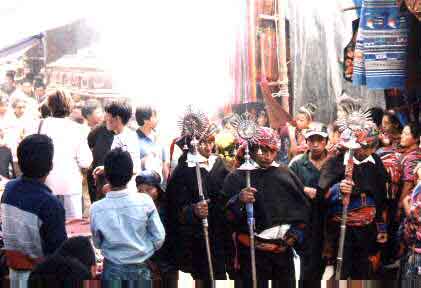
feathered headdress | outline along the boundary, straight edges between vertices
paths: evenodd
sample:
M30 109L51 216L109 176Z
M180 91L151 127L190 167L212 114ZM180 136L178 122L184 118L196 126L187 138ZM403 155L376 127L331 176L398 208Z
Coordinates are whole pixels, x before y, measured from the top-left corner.
M369 111L354 107L349 106L351 107L347 107L347 116L344 118L337 121L338 126L341 133L341 144L348 148L352 146L357 146L361 145L365 146L369 145L375 141L378 137L379 133L377 128L371 117L371 113Z

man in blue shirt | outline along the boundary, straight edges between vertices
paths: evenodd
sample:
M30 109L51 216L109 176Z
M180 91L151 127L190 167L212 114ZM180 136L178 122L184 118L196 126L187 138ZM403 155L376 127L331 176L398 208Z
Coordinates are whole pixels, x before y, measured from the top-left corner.
M168 177L169 169L164 149L157 141L155 131L158 124L158 114L156 110L148 105L143 107L138 107L135 114L137 122L139 126L138 130L136 131L138 136L140 148L141 170L152 170L158 173L165 184Z
M104 257L104 270L102 276L103 280L150 280L150 271L145 262L163 245L165 237L165 231L160 219L158 212L151 197L144 193L129 192L127 185L133 176L133 162L129 153L118 147L107 154L104 165L105 177L109 184L111 191L107 193L105 198L94 203L91 208L91 229L95 246L100 249Z
M56 250L67 238L65 227L65 211L62 205L49 188L44 184L45 180L52 168L54 149L52 141L48 136L36 134L26 137L17 148L18 163L23 175L17 179L11 181L6 185L1 205L2 225L6 255L10 273L10 280L27 280L33 267L46 256L53 254Z

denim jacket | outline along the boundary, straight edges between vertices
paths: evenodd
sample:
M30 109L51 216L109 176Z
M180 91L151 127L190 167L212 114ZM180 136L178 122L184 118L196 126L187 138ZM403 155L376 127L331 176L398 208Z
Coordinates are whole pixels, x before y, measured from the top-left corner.
M125 189L126 190L114 191L107 193L105 198L93 204L91 208L91 230L95 247L101 249L103 256L108 260L116 264L138 264L142 263L152 256L156 250L160 249L164 242L165 236L165 231L154 203L151 197L146 194L135 193Z

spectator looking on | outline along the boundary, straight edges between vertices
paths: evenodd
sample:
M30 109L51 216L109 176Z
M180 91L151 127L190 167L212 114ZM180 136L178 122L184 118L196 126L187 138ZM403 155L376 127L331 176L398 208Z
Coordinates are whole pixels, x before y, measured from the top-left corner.
M156 171L164 182L166 182L169 172L169 166L167 163L165 152L162 146L157 141L157 136L155 130L158 124L158 114L156 110L149 106L145 106L141 107L137 107L135 115L139 127L137 131L136 130L139 141L140 148L141 170L152 170Z
M58 196L66 211L66 219L82 219L82 176L81 169L86 169L91 165L92 159L92 155L87 143L87 139L88 131L81 125L76 123L68 118L72 107L72 101L70 97L61 91L48 95L47 104L52 116L39 121L37 127L34 127L34 133L45 134L49 136L54 142L56 152L53 161L54 163L53 168L46 180L46 185L50 187L54 194Z
M136 175L140 168L140 149L136 133L127 126L132 115L132 107L126 101L113 101L105 106L105 120L107 129L114 133L113 141L111 145L111 150L117 148L121 148L129 153L133 162L133 171ZM104 166L98 166L93 172L94 178L97 178L104 174ZM135 183L133 180L130 189L136 190Z
M53 166L54 145L51 139L45 135L32 135L25 138L19 145L17 153L19 165L23 175L18 178L7 183L1 203L2 227L7 262L10 269L10 280L27 280L32 269L38 263L46 256L53 254L67 238L65 227L65 212L63 207L49 187L45 185L45 181Z
M105 176L110 186L110 191L106 193L105 198L94 203L91 208L91 228L94 245L101 250L104 260L104 269L102 275L102 280L150 280L150 271L145 262L162 246L165 238L165 231L160 219L158 212L151 197L144 193L132 193L127 186L133 175L133 162L130 154L119 147L109 152L105 158L104 169Z
M91 99L86 101L84 106L81 111L83 117L86 121L91 130L93 129L102 123L103 123L104 119L104 112L99 101L98 101L94 99Z

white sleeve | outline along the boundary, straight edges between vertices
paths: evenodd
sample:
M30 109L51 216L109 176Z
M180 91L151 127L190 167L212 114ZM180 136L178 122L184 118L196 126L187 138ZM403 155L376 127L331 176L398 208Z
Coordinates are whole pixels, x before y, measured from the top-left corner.
M93 161L92 152L89 147L88 145L87 136L84 129L81 129L81 132L82 136L80 140L77 152L77 161L80 168L84 169L89 168Z
M133 171L134 175L137 175L141 170L140 151L140 147L138 138L136 134L137 133L132 133L132 137L130 137L130 143L128 143L128 151L132 158L133 164Z

